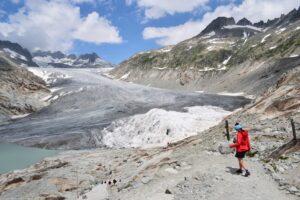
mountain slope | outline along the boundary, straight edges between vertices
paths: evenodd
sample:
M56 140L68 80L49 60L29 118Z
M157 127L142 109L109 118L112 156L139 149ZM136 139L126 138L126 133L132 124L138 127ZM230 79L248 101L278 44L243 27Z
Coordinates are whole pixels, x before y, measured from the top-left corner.
M0 53L0 122L6 119L10 116L14 115L18 115L30 113L39 109L46 104L39 100L43 96L45 96L49 92L45 85L44 81L30 72L25 68L18 66L14 63L2 53Z
M232 18L219 17L206 27L199 35L175 45L156 50L146 52L142 52L133 56L120 64L120 66L112 71L111 75L116 78L152 86L182 90L202 90L210 92L220 92L224 91L237 92L243 92L251 94L260 94L271 85L275 84L281 74L299 65L300 43L300 9L294 10L288 14L267 22L252 23L245 18L237 22ZM262 86L257 88L258 84Z
M45 51L35 51L37 52L33 52L33 60L37 63L42 67L46 67L67 68L97 68L110 67L114 67L112 64L105 61L99 57L96 53L86 54L79 55L78 58L75 54L66 55L59 51L55 52Z
M12 61L16 63L17 65L33 67L38 67L38 66L32 59L31 53L29 51L18 44L17 43L13 43L9 41L1 41L0 39L0 50L2 54L3 54Z

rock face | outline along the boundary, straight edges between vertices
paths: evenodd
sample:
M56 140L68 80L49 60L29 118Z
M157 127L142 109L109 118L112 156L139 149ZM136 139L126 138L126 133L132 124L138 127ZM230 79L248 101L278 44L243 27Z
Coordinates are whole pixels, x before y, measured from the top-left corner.
M209 33L213 31L216 31L221 29L225 26L230 25L235 25L235 21L234 18L219 17L217 18L210 23L201 33L201 35L204 35Z
M245 18L243 18L237 22L237 25L245 26L248 25L252 26L253 25L252 22L251 22L247 19Z
M29 51L18 44L17 43L13 43L9 41L0 41L0 48L1 54L3 54L17 64L22 66L37 67L39 66L32 60L32 57Z
M46 105L38 99L39 97L47 95L48 91L43 80L38 77L34 75L26 69L18 66L14 63L2 53L0 53L0 122L9 116L15 115L19 115L29 113L37 110Z
M66 55L59 51L55 52L45 51L37 51L33 53L34 58L32 59L42 67L46 67L67 68L99 68L110 67L114 67L112 64L107 62L102 59L95 53L79 55L78 58L75 54Z

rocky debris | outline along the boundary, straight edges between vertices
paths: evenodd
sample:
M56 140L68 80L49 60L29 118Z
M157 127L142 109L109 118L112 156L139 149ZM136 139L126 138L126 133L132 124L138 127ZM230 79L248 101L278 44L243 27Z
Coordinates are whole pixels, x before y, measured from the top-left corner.
M257 99L253 105L247 112L258 113L263 113L267 117L276 117L282 115L290 115L296 111L300 108L300 78L299 80L300 74L300 59L298 59L294 65L299 66L285 73L278 79L276 84L272 87L261 97Z
M168 189L166 189L165 193L168 194L172 194L172 192Z
M222 154L232 154L234 151L235 150L229 147L229 143L227 142L222 142L224 143L220 143L218 149L218 151Z
M44 200L65 200L66 198L65 197L52 194L40 194L40 197Z
M76 181L77 180L72 180L64 178L58 177L54 178L50 178L48 181L52 184L54 184L57 188L59 193L60 192L71 191L77 189L79 185L78 184Z

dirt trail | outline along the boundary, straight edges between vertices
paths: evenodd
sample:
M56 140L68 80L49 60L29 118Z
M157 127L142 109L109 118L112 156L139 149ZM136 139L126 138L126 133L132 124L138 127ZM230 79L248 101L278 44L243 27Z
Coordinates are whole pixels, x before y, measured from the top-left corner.
M198 154L199 156L189 154L182 155L178 154L176 157L187 161L178 161L173 168L171 165L164 165L159 169L148 183L144 184L135 184L135 188L115 193L113 188L108 189L113 192L110 196L111 199L130 199L134 200L143 199L154 199L158 200L173 199L179 199L192 200L199 199L216 200L223 199L238 200L242 199L247 200L259 199L263 200L270 199L275 200L296 199L296 197L279 190L279 186L265 171L261 163L253 159L247 159L247 163L252 173L250 177L245 177L242 175L238 175L235 173L237 162L233 155L221 155L217 153L205 152ZM149 173L145 172L140 174L141 177L148 177ZM167 188L171 194L166 194Z

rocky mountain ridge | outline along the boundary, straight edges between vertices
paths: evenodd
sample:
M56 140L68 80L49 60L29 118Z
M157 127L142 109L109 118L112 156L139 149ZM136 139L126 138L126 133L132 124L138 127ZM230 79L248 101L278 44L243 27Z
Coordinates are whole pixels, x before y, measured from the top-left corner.
M53 52L47 51L43 51L39 50L32 53L17 43L15 43L8 41L0 41L0 52L8 58L14 63L23 67L46 67L69 68L104 68L102 67L109 68L114 67L114 65L102 59L95 53L88 53L77 56L74 54L67 55L59 51Z
M74 54L67 55L59 51L54 52L46 51L37 51L33 52L33 60L37 63L42 67L46 67L67 68L97 68L110 67L114 67L112 64L100 58L96 53L84 54L77 56Z

